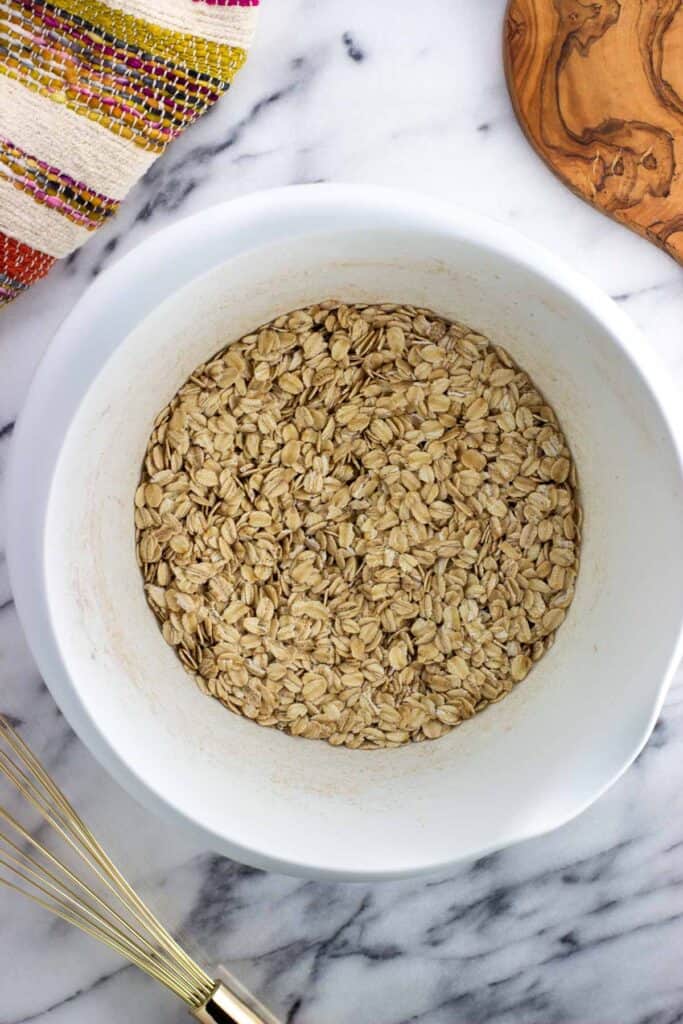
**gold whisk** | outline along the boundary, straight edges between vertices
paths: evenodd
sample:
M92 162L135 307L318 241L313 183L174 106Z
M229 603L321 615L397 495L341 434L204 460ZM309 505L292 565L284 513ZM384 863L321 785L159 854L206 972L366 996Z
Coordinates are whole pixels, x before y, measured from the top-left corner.
M49 828L50 835L64 847L59 856L0 804L0 884L21 894L115 950L182 999L194 1017L203 1024L279 1024L274 1017L234 982L229 986L213 979L180 947L121 874L103 848L6 717L0 714L0 772ZM91 882L83 880L84 869Z

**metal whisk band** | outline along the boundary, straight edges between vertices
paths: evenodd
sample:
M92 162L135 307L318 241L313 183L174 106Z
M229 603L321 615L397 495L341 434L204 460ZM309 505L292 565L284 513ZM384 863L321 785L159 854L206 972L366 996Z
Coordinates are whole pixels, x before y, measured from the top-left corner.
M257 1016L255 1012L233 993L222 983L218 983L209 997L203 1005L193 1011L193 1016L202 1024L269 1024L261 1016Z

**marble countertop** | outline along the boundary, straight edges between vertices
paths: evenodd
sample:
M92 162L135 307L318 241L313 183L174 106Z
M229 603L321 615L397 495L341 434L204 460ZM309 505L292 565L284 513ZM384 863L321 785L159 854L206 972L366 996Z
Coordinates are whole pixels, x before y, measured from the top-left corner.
M37 673L16 619L3 556L3 524L0 510L0 708L25 724L25 734L163 917L207 963L224 962L291 1024L553 1024L673 1024L683 1017L683 675L674 683L654 734L638 761L611 791L577 820L548 836L461 866L438 879L375 885L317 884L259 872L213 855L148 815L109 780L67 727ZM231 94L171 148L133 192L117 217L82 250L3 314L0 324L0 487L11 434L33 371L56 327L95 275L152 232L189 213L251 190L304 181L357 181L413 187L491 215L555 250L605 288L640 325L683 388L683 275L670 259L588 208L563 188L533 155L515 125L499 60L504 0L396 0L391 4L352 0L264 0L254 53ZM182 1006L112 954L7 893L0 893L0 1024L142 1021L149 1024L185 1020Z

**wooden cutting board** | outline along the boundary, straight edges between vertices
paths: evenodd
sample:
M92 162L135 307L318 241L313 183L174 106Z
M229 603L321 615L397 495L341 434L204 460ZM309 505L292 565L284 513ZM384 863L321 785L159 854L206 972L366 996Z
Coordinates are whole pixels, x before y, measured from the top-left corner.
M510 0L506 16L504 43L506 74L515 110L527 137L552 170L576 193L598 209L646 237L683 264L683 0Z

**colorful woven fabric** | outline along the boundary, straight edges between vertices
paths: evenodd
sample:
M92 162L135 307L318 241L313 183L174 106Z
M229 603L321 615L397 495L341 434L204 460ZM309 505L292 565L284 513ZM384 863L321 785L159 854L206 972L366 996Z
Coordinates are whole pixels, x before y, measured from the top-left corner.
M55 261L79 247L117 208L124 195L172 140L225 92L245 60L260 0L0 0L0 306L46 274Z

